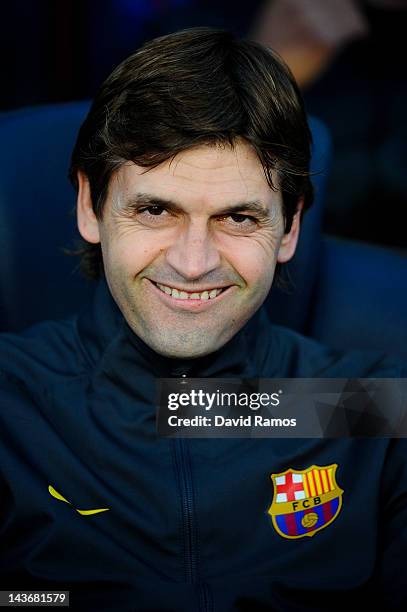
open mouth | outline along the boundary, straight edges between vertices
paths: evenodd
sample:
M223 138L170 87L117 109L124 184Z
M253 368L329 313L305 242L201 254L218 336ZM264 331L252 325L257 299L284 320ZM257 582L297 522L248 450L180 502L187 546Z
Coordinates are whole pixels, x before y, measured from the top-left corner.
M175 299L188 301L190 300L199 301L203 302L213 300L225 291L230 288L230 286L226 287L209 289L200 292L194 291L189 292L184 290L178 289L171 287L158 283L151 281L160 291L171 297Z

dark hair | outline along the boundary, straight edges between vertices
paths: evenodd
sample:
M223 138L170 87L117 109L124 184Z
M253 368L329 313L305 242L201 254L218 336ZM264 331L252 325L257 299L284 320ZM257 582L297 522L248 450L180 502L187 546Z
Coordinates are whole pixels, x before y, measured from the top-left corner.
M311 136L299 90L288 68L274 52L253 41L237 39L231 32L209 28L193 28L154 39L146 44L120 64L102 85L80 130L71 160L70 179L77 189L77 170L82 170L89 180L93 208L97 217L101 220L110 178L113 173L129 160L143 167L152 167L195 145L228 143L232 146L237 138L244 138L253 146L263 166L268 183L274 189L271 172L274 168L278 173L282 193L286 233L290 229L300 196L304 196L304 210L311 206L313 193L309 173ZM97 278L103 270L101 246L84 242L83 247L76 252L82 256L81 269L89 278Z

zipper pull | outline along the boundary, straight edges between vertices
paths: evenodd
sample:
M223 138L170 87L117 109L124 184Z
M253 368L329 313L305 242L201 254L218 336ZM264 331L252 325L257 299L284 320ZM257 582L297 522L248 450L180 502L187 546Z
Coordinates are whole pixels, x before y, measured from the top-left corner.
M179 366L177 367L172 369L171 372L171 377L182 378L187 378L189 370L192 368L188 368L184 366Z

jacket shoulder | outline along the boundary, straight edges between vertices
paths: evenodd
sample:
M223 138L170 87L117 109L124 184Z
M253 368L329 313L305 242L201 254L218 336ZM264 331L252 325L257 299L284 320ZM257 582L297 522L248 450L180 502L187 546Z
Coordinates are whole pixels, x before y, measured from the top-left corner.
M77 375L83 371L82 360L82 354L76 331L76 316L71 318L58 321L44 321L33 325L18 333L0 333L0 375L3 382L7 380L21 383L26 386L53 378L57 378Z
M389 355L381 351L371 350L359 350L353 349L345 351L331 348L317 341L282 326L273 326L273 343L277 348L277 353L280 353L284 371L286 377L323 378L365 378L403 378L407 376L407 365L400 357Z

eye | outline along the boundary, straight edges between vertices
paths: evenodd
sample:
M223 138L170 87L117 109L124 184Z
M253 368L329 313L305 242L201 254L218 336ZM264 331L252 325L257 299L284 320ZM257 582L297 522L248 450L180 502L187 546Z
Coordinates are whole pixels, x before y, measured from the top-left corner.
M174 216L163 206L159 205L151 205L138 208L136 212L136 217L139 222L147 226L158 226L160 227L165 226L172 221Z
M230 229L238 232L247 233L251 232L257 229L258 223L256 218L250 215L240 214L236 213L232 213L227 215L224 215L218 218L223 225Z
M159 216L163 213L161 212L166 212L164 208L162 206L157 205L153 205L139 209L138 213L142 213L147 212L151 215L155 216Z
M233 221L240 224L247 220L254 221L254 218L250 216L246 215L238 214L231 214L230 217Z

